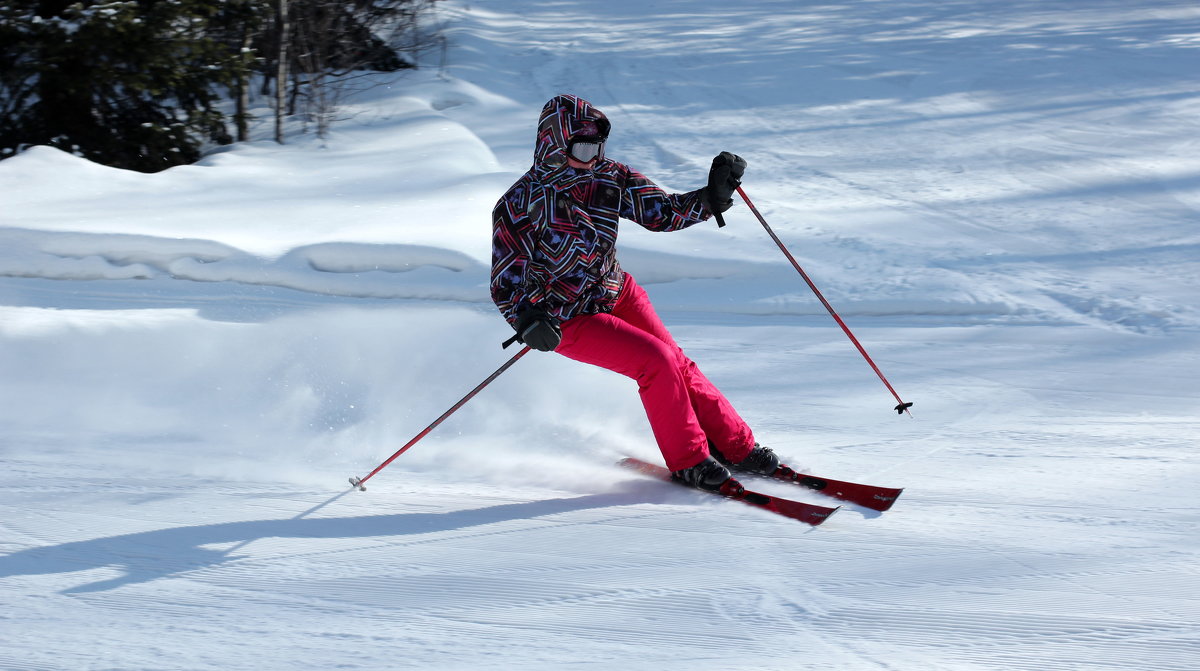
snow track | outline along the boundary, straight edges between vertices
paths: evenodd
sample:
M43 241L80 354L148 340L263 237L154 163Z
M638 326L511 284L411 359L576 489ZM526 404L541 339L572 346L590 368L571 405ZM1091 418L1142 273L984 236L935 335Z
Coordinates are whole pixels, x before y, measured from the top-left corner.
M470 669L502 653L510 663L535 667L598 668L607 657L670 670L715 663L736 668L802 666L815 656L852 668L1187 668L1197 653L1200 599L1181 587L1196 580L1189 482L1196 472L1179 454L1199 425L1156 396L1162 415L1118 416L1102 403L1091 411L1073 401L1075 390L1110 387L1128 372L1092 366L1030 389L1023 369L1006 372L1012 353L977 336L967 345L958 329L864 329L870 343L906 343L904 359L932 359L938 353L966 353L991 380L974 388L968 377L951 389L944 370L903 373L914 388L954 391L954 399L928 398L915 421L867 412L833 386L822 396L823 414L768 422L787 410L775 386L754 384L758 371L737 372L747 356L732 338L747 329L807 351L836 333L805 327L712 328L696 324L677 331L783 452L820 464L841 464L838 473L909 486L901 505L884 515L850 508L818 529L607 468L604 453L572 445L572 461L592 476L571 491L497 480L467 457L498 451L519 460L522 453L454 421L380 475L366 494L340 488L334 475L347 459L310 453L307 470L288 469L294 455L261 451L255 478L187 475L205 464L163 451L139 473L118 466L133 453L120 449L25 451L0 478L3 549L0 578L19 618L3 619L15 668L204 668L207 659L234 667L377 665L383 656L404 655L416 665ZM1038 327L1050 357L1058 339L1094 353L1143 340L1141 336ZM797 375L807 382L844 377L852 356L813 356ZM1165 372L1164 360L1143 352L1124 364L1131 370ZM53 625L54 655L24 643ZM237 459L234 448L202 443L205 460ZM486 412L522 413L507 400L483 394ZM1021 430L995 421L996 412L1019 418L1019 407L1031 426ZM518 388L533 384L535 362L511 373ZM1071 417L1036 409L1039 401L1073 408ZM289 484L266 478L277 466L295 480ZM461 464L454 473L430 466L448 458ZM264 636L289 643L266 650L256 643ZM761 485L794 495L797 488L769 482ZM892 442L878 440L881 430L900 435ZM553 461L540 468L574 468Z

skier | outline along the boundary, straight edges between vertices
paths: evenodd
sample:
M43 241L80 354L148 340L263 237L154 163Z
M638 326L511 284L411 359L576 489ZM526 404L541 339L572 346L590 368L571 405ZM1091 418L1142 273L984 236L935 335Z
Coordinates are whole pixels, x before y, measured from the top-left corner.
M652 231L676 231L704 221L729 208L747 163L739 157L725 151L714 159L705 188L682 194L669 194L632 168L606 157L604 150L611 126L606 116L585 100L573 95L559 95L544 105L538 124L533 166L500 198L493 211L491 296L504 317L518 332L513 338L539 351L554 351L569 358L608 369L636 380L653 433L673 478L691 486L719 492L727 481L738 489L727 468L769 475L781 466L773 450L756 443L752 432L728 401L681 350L655 312L644 290L619 266L615 254L619 218L629 219Z

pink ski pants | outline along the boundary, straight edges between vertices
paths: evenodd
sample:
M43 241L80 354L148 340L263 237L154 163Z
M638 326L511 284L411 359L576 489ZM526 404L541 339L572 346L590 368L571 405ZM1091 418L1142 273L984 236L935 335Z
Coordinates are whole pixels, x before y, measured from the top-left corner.
M619 373L635 380L654 435L668 468L673 471L693 467L707 456L709 439L733 462L742 461L755 444L752 432L721 392L707 379L676 343L655 312L644 290L627 274L618 302L611 313L577 316L561 324L562 339L555 351L565 356Z

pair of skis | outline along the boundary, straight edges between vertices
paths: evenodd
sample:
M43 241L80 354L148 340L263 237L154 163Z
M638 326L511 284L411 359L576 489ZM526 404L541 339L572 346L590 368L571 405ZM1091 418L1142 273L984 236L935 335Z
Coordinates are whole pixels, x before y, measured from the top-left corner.
M831 497L877 511L885 511L891 508L903 490L830 479L795 472L787 467L782 467L769 477L801 486ZM719 492L710 492L738 500L771 512L815 526L821 524L840 508L801 502L748 490L743 487L724 486ZM662 480L672 481L670 472L666 467L628 456L618 463L623 466Z

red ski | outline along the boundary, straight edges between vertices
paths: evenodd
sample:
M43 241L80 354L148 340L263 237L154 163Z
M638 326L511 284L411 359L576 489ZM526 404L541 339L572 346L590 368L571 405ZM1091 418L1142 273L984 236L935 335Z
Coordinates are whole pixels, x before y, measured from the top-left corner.
M775 473L767 477L787 482L791 482L828 496L874 510L883 511L890 509L903 491L903 488L888 488L831 479L799 473L786 466L781 466Z
M720 491L715 492L699 489L695 491L717 494L740 501L771 512L815 526L823 522L838 509L781 498L748 490L740 486L731 486L730 481L725 484ZM628 456L621 460L619 464L653 477L670 482L674 482L669 471L666 467Z

